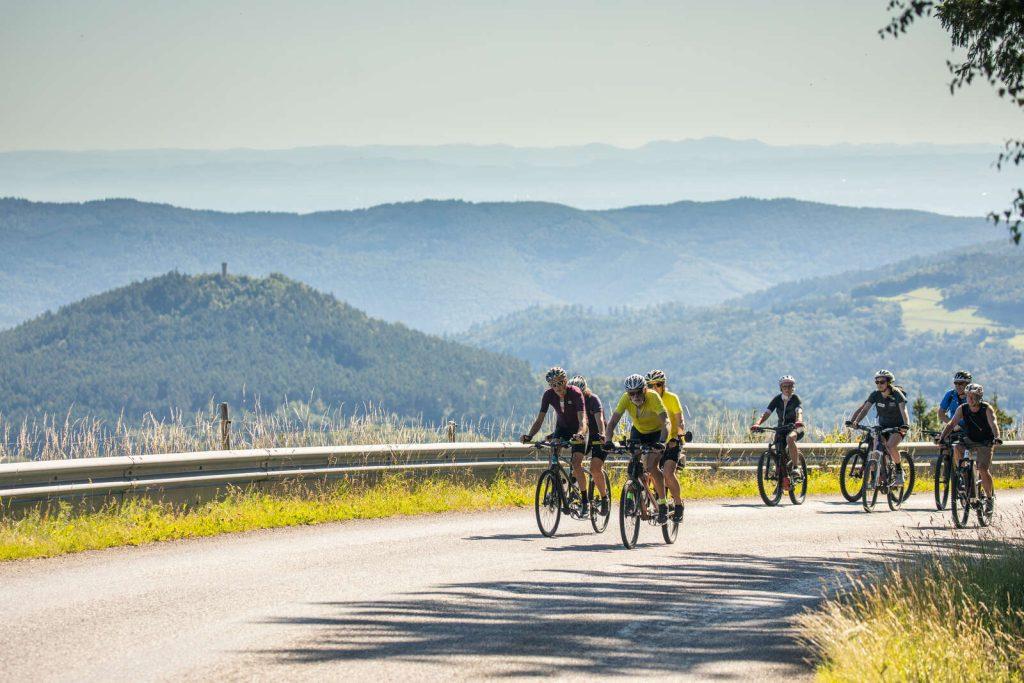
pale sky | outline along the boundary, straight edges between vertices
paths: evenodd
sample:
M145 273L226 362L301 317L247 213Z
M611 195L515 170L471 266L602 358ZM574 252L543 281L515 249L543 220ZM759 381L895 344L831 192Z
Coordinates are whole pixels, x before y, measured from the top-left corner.
M951 97L948 88L949 39L932 20L898 41L879 39L877 29L887 22L886 0L688 0L637 2L582 0L428 2L267 0L259 2L72 0L0 0L0 149L271 148L337 144L499 143L542 146L601 142L633 147L651 140L719 136L760 139L773 144L825 144L841 142L998 142L1021 133L1022 114L982 83Z

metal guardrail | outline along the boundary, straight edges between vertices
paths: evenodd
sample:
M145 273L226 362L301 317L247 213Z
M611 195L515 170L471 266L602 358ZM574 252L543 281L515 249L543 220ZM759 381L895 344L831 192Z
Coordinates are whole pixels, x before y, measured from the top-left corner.
M484 442L258 449L146 455L0 464L0 507L62 499L69 500L203 488L210 489L294 480L339 477L355 473L396 470L534 468L547 466L545 452L514 442ZM752 469L752 461L765 451L765 442L716 444L692 443L685 447L689 467L696 469ZM844 443L803 443L800 448L810 465L834 463L855 444ZM900 447L918 456L918 465L927 465L922 456L935 455L939 450L933 443L904 443ZM999 448L999 456L1024 456L1024 441L1008 442ZM993 464L1023 464L1021 459L1000 459Z

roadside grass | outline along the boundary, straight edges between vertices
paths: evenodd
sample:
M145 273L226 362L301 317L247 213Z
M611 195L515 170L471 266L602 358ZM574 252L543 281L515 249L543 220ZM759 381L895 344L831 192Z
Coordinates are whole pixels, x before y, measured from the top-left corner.
M95 511L85 511L68 504L31 510L22 517L0 519L0 561L54 556L83 551L255 530L341 521L446 512L532 507L537 472L502 473L488 482L463 475L420 477L396 474L374 479L344 479L313 487L294 484L286 485L273 492L233 489L222 499L191 506L140 499L109 505ZM759 500L753 472L711 473L707 471L686 471L681 479L683 500L727 498L749 498ZM809 478L808 494L837 494L840 487L835 473L814 471ZM616 502L624 476L623 469L611 470L612 500ZM997 478L1000 488L1024 487L1024 478ZM918 491L930 491L930 482L922 481Z
M904 540L897 553L908 559L890 564L872 578L851 581L841 592L798 620L801 636L815 654L818 679L824 681L902 680L919 681L1024 681L1024 514L1014 519L980 535L936 543L930 542L922 553L919 541Z

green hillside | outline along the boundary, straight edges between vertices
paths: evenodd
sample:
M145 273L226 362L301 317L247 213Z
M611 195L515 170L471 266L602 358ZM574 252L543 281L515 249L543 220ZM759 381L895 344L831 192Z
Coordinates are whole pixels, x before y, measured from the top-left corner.
M991 392L998 392L1003 404L1017 410L1024 408L1024 352L1008 344L1009 339L983 329L947 333L909 329L903 322L899 303L878 298L835 295L760 309L721 306L693 311L667 306L640 312L621 312L612 316L594 315L581 308L534 308L475 328L459 339L489 349L517 355L540 367L556 359L594 372L622 375L655 366L663 367L676 378L675 386L700 396L715 397L736 408L759 407L775 389L775 380L784 373L798 376L799 390L819 424L830 423L867 397L873 372L882 367L891 368L914 397L919 390L935 403L948 386L953 369L968 366Z
M606 211L583 211L557 204L437 201L384 205L364 210L308 214L260 213L231 214L120 200L58 205L0 198L0 329L86 296L169 271L209 272L228 260L231 272L256 276L279 272L335 295L372 315L433 332L453 332L532 305L582 304L602 310L611 305L645 306L680 300L688 305L709 305L784 282L895 262L910 253L926 253L1001 237L1003 233L981 219L953 218L916 211L847 208L786 199L689 202Z
M258 395L262 408L270 411L287 400L309 401L311 394L328 405L344 404L354 411L370 403L404 415L421 415L428 420L464 415L503 418L536 399L538 382L525 363L377 320L330 296L277 274L263 279L170 273L86 299L0 333L0 413L16 419L47 413L62 415L73 407L75 413L115 419L122 409L130 420L151 412L162 417L172 409L194 410L206 407L211 400L252 404Z

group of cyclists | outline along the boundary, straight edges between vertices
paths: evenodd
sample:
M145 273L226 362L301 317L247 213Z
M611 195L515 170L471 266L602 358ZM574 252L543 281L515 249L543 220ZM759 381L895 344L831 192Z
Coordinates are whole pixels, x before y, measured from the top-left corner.
M627 412L631 421L630 440L651 446L644 466L657 494L659 525L668 522L668 494L673 498L673 521L680 522L683 512L677 471L686 464L682 450L685 420L678 395L668 390L666 372L655 369L645 375L631 374L623 382L624 391L607 421L602 402L580 374L570 378L562 367L553 367L544 375L549 388L543 394L538 415L520 441L530 443L543 424L550 407L556 412L556 427L548 439L565 440L571 444L571 471L583 494L580 513L586 515L593 504L602 517L608 514L609 492L603 466L607 449L614 448L612 438L621 419ZM959 370L953 376L953 388L946 393L936 410L944 428L935 437L935 443L943 443L955 432L959 432L952 456L956 466L967 448L975 455L988 514L994 509L994 492L990 469L994 446L1001 442L1000 430L993 407L983 400L984 390L967 370ZM874 408L879 425L888 434L882 443L895 465L896 487L904 484L898 447L910 429L906 394L891 371L883 369L874 374L874 389L844 424L854 428ZM796 484L801 476L798 442L804 437L803 410L793 375L779 377L779 390L750 429L755 432L774 413L779 427L788 428L781 432L790 461L789 473L783 480L784 489ZM583 459L590 454L590 473L599 498L589 501Z

